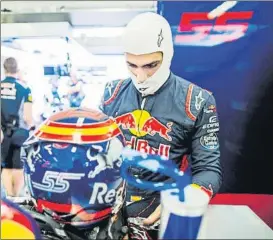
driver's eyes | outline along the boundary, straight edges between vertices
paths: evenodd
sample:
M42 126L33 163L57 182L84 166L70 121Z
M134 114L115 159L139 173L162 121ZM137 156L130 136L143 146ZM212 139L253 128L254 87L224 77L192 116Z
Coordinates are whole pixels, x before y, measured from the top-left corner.
M155 64L152 64L144 66L145 69L152 69L156 67L157 67L158 63L153 63Z

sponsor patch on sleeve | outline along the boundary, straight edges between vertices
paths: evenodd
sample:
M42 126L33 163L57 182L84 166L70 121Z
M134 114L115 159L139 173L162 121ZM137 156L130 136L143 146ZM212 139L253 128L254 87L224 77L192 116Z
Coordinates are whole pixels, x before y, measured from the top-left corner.
M209 133L209 134L201 136L200 141L201 146L205 148L206 149L210 150L214 150L218 148L219 147L219 143L217 135L214 133Z

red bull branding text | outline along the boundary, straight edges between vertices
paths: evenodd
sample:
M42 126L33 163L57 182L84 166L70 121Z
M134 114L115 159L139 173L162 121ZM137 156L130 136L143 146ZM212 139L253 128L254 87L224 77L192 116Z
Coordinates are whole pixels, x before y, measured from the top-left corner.
M138 141L136 137L132 137L130 141L126 141L126 145L131 148L143 153L160 155L161 156L168 158L169 158L169 156L170 146L168 145L163 144L159 144L159 146L158 148L154 148L149 145L148 141L140 139Z

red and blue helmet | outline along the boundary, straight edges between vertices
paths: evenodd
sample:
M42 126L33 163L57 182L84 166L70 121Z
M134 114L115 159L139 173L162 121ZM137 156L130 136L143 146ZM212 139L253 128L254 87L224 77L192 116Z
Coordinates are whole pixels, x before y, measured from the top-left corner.
M114 213L118 212L124 200L125 190L125 183L120 174L120 168L122 161L121 153L125 145L125 140L118 126L113 119L108 117L99 111L87 109L70 109L53 115L37 128L30 138L25 142L24 147L25 153L23 158L26 184L32 197L36 203L36 207L38 211L48 210L53 213L52 216L56 220L79 227L83 227L98 223L109 218Z

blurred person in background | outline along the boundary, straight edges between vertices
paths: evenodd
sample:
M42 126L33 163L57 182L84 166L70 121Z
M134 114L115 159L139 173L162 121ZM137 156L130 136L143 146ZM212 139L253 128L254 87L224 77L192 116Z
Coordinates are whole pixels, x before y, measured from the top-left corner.
M54 113L63 110L63 105L60 92L59 81L60 80L59 76L53 76L49 79L48 86L45 90L45 92L43 100L44 100L43 107L43 111L41 111L41 115L42 121L43 121L49 117Z
M171 28L166 19L157 14L148 12L138 15L128 24L124 32L124 46L125 57L130 75L130 79L112 81L106 86L101 110L106 114L115 118L123 131L127 142L127 146L135 150L149 154L158 154L175 162L180 170L191 174L194 186L201 188L211 197L218 192L222 181L222 174L220 164L220 153L218 137L219 123L214 96L209 92L172 73L170 67L173 55L173 45ZM158 233L158 222L161 210L159 192L138 189L129 185L127 189L126 204L126 211L129 229L129 239L136 239L141 235L141 239L157 239ZM170 181L171 179L158 173L154 173L143 169L132 167L130 173L141 180L161 183ZM134 220L141 219L141 223Z
M20 152L22 144L27 138L29 134L29 130L32 125L32 97L30 88L26 86L26 84L18 80L19 73L18 64L15 58L9 57L4 62L5 79L1 83L1 127L4 137L1 147L2 180L7 196L17 196L20 192L24 184L22 165L20 157Z
M70 75L70 79L71 81L69 83L68 97L70 101L70 107L80 107L81 103L83 100L85 96L83 89L83 85L84 85L82 80L77 78L76 74L73 72L72 71Z

